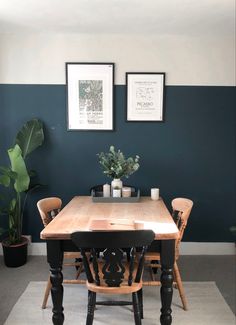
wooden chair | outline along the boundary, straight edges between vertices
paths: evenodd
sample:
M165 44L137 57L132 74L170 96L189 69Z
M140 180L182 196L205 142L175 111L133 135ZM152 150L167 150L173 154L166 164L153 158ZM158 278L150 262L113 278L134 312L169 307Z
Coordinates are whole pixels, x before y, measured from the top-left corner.
M88 289L88 305L86 325L93 325L94 311L96 305L133 305L135 325L141 325L141 318L143 318L142 295L142 274L144 263L144 256L148 245L150 245L154 238L154 233L150 230L137 230L135 231L105 231L76 232L72 234L71 238L74 243L81 251L85 271L87 276L87 280L86 284ZM132 294L132 301L96 301L96 293L119 295L123 295ZM128 247L131 249L129 259L127 259L121 247ZM139 255L139 259L136 261L136 247L142 247L142 251ZM90 247L91 251L89 257L86 249ZM104 252L98 256L97 253L98 249ZM92 256L92 261L88 258Z
M61 210L62 202L60 198L56 197L50 197L41 200L37 202L37 207L41 217L44 227L46 227L51 221L59 212ZM85 283L85 280L79 280L78 278L82 270L82 261L81 254L77 252L65 252L64 255L64 259L68 259L68 262L64 263L63 262L63 266L74 266L77 270L75 279L71 280L64 279L63 282L64 283L76 284ZM43 301L42 305L42 309L46 309L47 302L50 292L52 286L51 285L50 276L48 279ZM73 261L71 263L69 259Z
M175 250L175 260L173 272L174 276L174 287L178 289L183 306L183 310L187 310L187 303L181 278L178 266L177 261L179 257L179 248L188 220L190 213L192 209L193 203L192 201L186 198L176 198L172 200L172 210L173 208L172 216L179 230L179 236L176 241ZM143 282L143 285L160 285L160 281L155 281L155 275L157 268L161 268L160 254L156 252L148 251L145 256L145 261L148 261L148 265L151 272L152 281L147 281Z

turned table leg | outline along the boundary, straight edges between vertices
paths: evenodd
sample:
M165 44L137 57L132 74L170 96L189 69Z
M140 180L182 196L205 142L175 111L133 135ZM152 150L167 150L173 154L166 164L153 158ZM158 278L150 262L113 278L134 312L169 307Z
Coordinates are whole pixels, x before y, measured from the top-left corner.
M54 325L62 325L64 322L63 305L62 307L63 297L63 288L62 284L63 280L62 268L63 258L63 252L61 249L61 245L60 241L56 240L48 240L47 243L47 259L50 266L50 279L52 286L51 290L51 294L53 305L52 313L53 311L52 321Z
M160 320L161 325L170 325L172 322L172 317L171 315L172 311L171 307L173 291L173 268L175 257L175 240L162 240L161 243L161 268L162 272L161 277L161 302L162 304Z

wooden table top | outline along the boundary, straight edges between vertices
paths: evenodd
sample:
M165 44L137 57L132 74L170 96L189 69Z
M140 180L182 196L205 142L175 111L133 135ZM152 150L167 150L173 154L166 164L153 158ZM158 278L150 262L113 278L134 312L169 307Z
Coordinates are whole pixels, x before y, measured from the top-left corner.
M72 199L50 223L49 225L44 228L40 235L41 239L59 239L66 240L70 239L70 235L76 231L111 230L152 229L155 233L155 239L174 239L178 238L178 229L162 199L154 201L149 197L141 197L139 202L133 203L94 203L90 196L77 196Z

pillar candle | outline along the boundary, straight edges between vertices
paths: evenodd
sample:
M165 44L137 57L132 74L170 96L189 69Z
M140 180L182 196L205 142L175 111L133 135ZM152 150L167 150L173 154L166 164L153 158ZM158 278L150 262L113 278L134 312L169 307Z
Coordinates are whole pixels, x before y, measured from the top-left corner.
M110 185L108 184L104 184L103 187L103 196L106 197L110 197Z
M154 200L158 200L159 198L159 188L152 188L151 191L151 199Z
M122 197L131 197L131 188L129 187L123 187L122 190Z

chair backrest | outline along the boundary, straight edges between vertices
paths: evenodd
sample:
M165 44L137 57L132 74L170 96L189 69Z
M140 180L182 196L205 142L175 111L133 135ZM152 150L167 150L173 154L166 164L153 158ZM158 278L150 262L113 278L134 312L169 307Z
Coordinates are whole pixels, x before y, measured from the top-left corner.
M39 211L42 221L44 226L47 226L51 221L59 212L61 208L62 204L62 200L60 198L56 197L50 197L39 200L37 203L37 207Z
M71 238L74 243L80 250L83 257L84 268L87 276L88 282L93 283L100 286L101 282L101 274L106 286L113 287L119 287L124 279L124 274L127 269L125 266L128 262L128 285L131 286L133 282L140 282L144 264L144 256L148 246L149 246L154 239L155 235L153 231L149 230L132 230L130 231L112 231L76 232L71 235ZM134 274L134 265L136 257L136 248L141 248L141 253L137 254L138 260L138 266L136 269L136 274ZM103 263L102 269L99 270L99 266L97 252L98 250L102 250L101 258ZM129 257L128 259L124 257L124 253L122 247L129 248ZM92 263L89 263L90 255L86 253L91 250Z
M185 198L176 198L171 201L173 211L172 214L173 217L179 230L179 236L176 242L177 256L179 253L179 245L183 237L184 231L186 227L193 205L193 201L189 199Z

